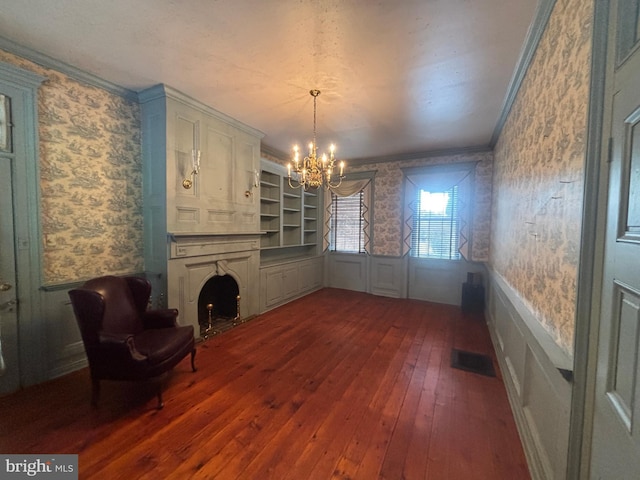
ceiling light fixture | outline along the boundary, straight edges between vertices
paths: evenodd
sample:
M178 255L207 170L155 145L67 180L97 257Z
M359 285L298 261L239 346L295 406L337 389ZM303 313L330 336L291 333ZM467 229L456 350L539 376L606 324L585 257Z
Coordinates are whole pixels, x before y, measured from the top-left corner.
M293 148L293 165L288 163L288 181L291 188L302 188L306 190L323 186L326 190L336 188L341 184L344 177L344 160L339 163L339 173L335 173L335 165L336 161L334 157L335 145L331 143L329 156L323 153L319 159L317 154L316 133L316 108L317 98L321 92L316 89L309 91L314 100L313 140L309 145L309 154L300 161L300 153L297 144ZM292 183L292 170L295 175Z

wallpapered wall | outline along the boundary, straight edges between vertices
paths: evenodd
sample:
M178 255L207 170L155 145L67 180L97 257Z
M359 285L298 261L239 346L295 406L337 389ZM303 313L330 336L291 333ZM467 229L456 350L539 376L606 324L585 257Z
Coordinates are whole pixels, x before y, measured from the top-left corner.
M142 180L139 106L119 96L98 88L80 83L63 74L0 50L0 60L37 73L48 78L38 91L41 225L43 256L42 273L43 283L50 284L72 282L104 274L122 274L143 271Z
M581 211L591 47L591 26L593 3L579 0L558 0L494 151L494 181L490 264L494 271L505 279L521 296L561 348L572 355L578 260L581 225Z
M477 162L475 173L471 259L472 261L485 262L489 259L492 190L492 171L493 155L491 151L483 153L465 153L405 161L396 161L372 163L359 163L352 165L346 160L346 175L348 180L349 172L376 171L373 206L373 235L372 254L384 256L402 256L403 190L403 168L466 162ZM285 165L289 162L263 151L262 156L271 161Z
M375 186L372 253L376 255L393 256L400 256L402 252L403 194L403 175L402 168L455 163L456 162L477 162L474 187L472 237L471 261L487 261L489 257L489 247L492 176L492 152L485 152L442 156L408 161L396 161L348 166L347 172L377 170L375 178Z

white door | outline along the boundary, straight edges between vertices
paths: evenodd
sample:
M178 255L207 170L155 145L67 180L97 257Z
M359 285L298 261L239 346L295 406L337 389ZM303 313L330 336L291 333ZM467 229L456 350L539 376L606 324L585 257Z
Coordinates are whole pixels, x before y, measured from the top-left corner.
M638 29L640 17L638 0L622 0L611 4L622 10L619 17L615 8L611 11L612 19L618 19L615 37L618 44L615 56L618 65L612 79L612 99L610 175L607 208L604 273L599 333L595 407L591 456L591 479L640 479L640 57Z
M18 326L16 296L16 272L13 216L12 173L15 156L13 152L11 137L11 128L5 128L10 121L9 109L10 98L0 93L1 112L0 117L0 129L4 133L0 133L0 394L8 393L17 389L20 384L20 374L18 358Z

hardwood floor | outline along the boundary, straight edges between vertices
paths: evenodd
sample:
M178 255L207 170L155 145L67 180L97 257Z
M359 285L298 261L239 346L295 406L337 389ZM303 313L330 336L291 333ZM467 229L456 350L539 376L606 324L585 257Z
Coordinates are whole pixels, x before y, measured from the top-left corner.
M204 478L227 479L466 479L530 479L524 456L499 371L494 378L450 368L450 354L452 347L491 355L498 370L486 326L479 315L463 315L458 308L418 301L386 298L342 290L324 289L247 322L198 346L196 374L191 371L188 357L164 380L164 410L155 410L154 384L103 382L98 409L89 406L90 384L86 369L41 385L31 387L0 399L0 453L78 453L81 479L179 479Z

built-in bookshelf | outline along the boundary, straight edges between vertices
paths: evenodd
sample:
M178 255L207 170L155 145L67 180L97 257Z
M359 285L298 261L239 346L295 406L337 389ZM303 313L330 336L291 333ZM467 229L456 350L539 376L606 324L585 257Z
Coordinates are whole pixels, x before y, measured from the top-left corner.
M301 225L302 227L301 216L302 207L301 200L303 192L300 188L293 188L289 185L287 180L283 178L283 196L282 213L283 235L283 246L294 246L302 244L301 233Z
M304 192L303 213L303 245L314 245L317 243L319 224L318 218L319 220L318 196L317 192L312 192L308 191Z
M261 231L264 232L261 238L261 248L271 248L280 247L281 241L281 191L282 177L277 174L263 170L260 179L260 221Z
M320 197L317 191L313 190L307 191L289 185L286 169L280 165L263 160L261 174L260 189L261 195L260 208L261 229L263 233L261 241L261 250L268 250L278 249L282 251L270 253L270 257L294 256L316 254L319 240L319 230L321 223L319 219L320 211Z

